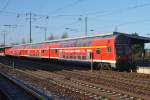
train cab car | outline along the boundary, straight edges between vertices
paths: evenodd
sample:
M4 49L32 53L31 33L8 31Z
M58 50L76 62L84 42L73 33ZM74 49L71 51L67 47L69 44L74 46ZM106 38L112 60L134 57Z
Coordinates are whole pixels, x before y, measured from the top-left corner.
M131 71L129 70L135 71L137 70L137 66L138 66L136 63L141 60L144 59L144 43L148 43L150 42L150 38L140 36L132 34L114 33L116 34L113 35L116 35L115 43L116 53L116 68L118 68L120 70L124 70Z
M116 55L116 67L119 68L123 69L124 71L124 69L128 70L130 66L131 67L133 64L132 59L131 55L132 56L131 42L129 38L124 35L117 35L115 41L116 39L115 43Z
M116 32L112 32L112 33L103 34L99 35L83 37L80 38L68 39L57 41L57 43L50 46L50 49L53 49L53 52L51 52L50 57L54 57L59 60L74 61L85 62L92 62L95 68L110 69L127 70L136 69L136 67L135 62L138 60L134 59L138 57L132 57L136 55L135 53L135 49L134 45L141 45L141 43L144 51L144 46L143 48L144 43L150 42L150 39L148 38L143 37L139 36L135 36L130 34L125 34ZM139 54L139 53L140 52L136 53Z

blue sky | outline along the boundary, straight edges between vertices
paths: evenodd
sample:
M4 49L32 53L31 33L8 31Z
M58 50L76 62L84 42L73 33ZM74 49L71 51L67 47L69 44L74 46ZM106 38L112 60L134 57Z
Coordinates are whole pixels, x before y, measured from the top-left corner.
M40 42L44 40L44 31L39 29L36 29L35 26L45 26L48 28L47 35L53 34L57 37L60 37L62 33L66 32L68 33L70 37L75 37L84 35L84 18L88 16L88 35L110 32L114 31L117 28L118 31L128 33L136 32L140 34L140 35L147 36L148 33L150 33L150 12L149 14L150 8L150 1L148 0L0 0L0 27L1 31L6 29L7 33L7 44L12 43L21 42L24 37L25 41L29 39L29 20L27 20L28 16L25 14L31 12L37 15L34 16L35 19L32 22L32 37L34 42ZM15 28L10 28L2 26L5 24L17 25L17 27ZM1 44L3 41L3 36L1 33L0 42ZM67 30L64 28L69 28L73 30L74 31ZM48 20L45 16L49 16ZM89 31L91 30L95 30L93 32ZM16 18L18 14L19 18Z

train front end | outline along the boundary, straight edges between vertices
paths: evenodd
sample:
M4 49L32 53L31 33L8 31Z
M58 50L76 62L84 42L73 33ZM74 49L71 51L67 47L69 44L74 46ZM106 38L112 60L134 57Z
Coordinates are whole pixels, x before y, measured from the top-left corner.
M133 61L132 56L132 52L130 40L129 38L123 35L118 35L116 38L115 48L116 50L116 69L121 70L125 70L129 71L135 67Z
M122 70L132 71L136 71L137 70L137 66L141 66L142 63L140 62L144 61L145 51L144 46L145 48L144 44L146 43L150 43L150 38L137 35L138 34L130 34L116 33L115 42L115 49L116 53L115 51L116 57L116 68Z

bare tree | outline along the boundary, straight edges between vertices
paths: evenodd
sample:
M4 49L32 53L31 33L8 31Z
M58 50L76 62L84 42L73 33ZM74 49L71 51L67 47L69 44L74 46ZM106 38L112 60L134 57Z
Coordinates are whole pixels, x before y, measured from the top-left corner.
M47 40L54 40L55 39L52 33L48 38Z
M69 37L67 32L64 32L61 37L61 39L68 38Z

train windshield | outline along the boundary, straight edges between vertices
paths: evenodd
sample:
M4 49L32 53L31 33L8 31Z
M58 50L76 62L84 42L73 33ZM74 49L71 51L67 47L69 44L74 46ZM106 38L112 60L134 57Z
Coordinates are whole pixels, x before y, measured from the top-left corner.
M130 52L129 45L124 44L124 46L122 43L121 45L117 45L116 48L116 52L118 56L128 55Z

